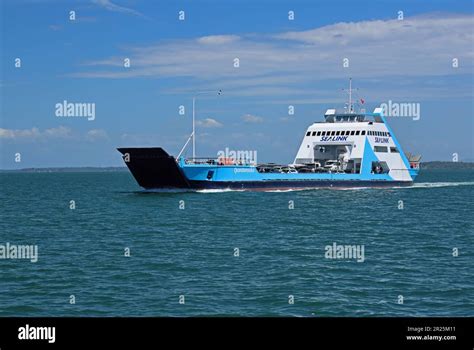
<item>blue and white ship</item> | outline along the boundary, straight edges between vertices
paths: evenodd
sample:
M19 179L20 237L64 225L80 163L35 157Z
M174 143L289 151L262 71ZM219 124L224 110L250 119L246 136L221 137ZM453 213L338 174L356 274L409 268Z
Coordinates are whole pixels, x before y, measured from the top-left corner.
M356 187L378 187L407 186L412 185L419 172L420 156L405 154L383 115L382 108L377 108L370 114L361 109L356 113L351 96L353 88L349 86L349 102L342 112L329 108L324 115L324 121L311 124L306 131L293 163L284 165L271 163L257 164L245 159L236 159L227 157L205 158L198 158L194 156L195 137L193 108L193 132L178 156L173 157L160 147L146 148L118 148L126 164L140 186L146 189L187 189L191 190L210 189L225 189L242 190L305 189L331 187L351 188ZM192 138L193 144L193 158L187 158L180 156Z

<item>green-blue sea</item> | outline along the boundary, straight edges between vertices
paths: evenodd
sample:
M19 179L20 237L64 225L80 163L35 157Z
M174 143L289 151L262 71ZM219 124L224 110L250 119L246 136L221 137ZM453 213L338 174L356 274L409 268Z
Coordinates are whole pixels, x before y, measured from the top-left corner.
M414 186L409 188L339 190L333 189L280 192L196 192L160 193L142 191L128 172L26 173L0 173L0 245L37 245L38 262L26 259L0 259L0 316L296 316L309 317L332 316L474 316L474 244L473 215L474 174L472 170L422 170ZM364 247L364 261L348 257L329 258L326 247L335 245Z

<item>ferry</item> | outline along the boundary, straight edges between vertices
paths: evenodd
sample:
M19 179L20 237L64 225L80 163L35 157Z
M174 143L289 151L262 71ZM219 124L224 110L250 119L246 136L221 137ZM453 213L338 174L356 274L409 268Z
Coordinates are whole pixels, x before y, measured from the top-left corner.
M145 189L169 189L192 190L215 189L248 190L286 190L299 189L373 187L395 187L412 185L419 172L420 156L404 152L393 131L388 124L381 108L375 108L372 113L366 113L364 109L355 110L355 104L352 100L352 80L349 84L349 101L343 110L329 109L325 112L323 121L311 124L304 133L302 141L292 164L277 164L273 163L257 164L251 160L225 156L200 158L195 156L195 115L193 98L193 131L178 156L174 157L160 147L140 148L118 148L125 163L140 186ZM181 156L192 139L193 156L188 158Z

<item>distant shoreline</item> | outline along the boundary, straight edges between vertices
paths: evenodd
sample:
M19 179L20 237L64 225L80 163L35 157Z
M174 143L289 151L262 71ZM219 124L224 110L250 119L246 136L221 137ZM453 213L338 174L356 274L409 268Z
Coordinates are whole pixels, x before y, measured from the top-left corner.
M443 161L432 161L428 162L421 162L421 169L470 169L474 169L474 162L463 162Z
M61 172L67 173L78 172L123 172L128 171L128 167L122 166L120 167L57 167L35 168L9 169L0 169L0 173L13 173L11 172L19 173L17 172L26 173L38 173ZM432 161L428 162L421 162L421 169L474 169L474 162L461 162L439 161Z

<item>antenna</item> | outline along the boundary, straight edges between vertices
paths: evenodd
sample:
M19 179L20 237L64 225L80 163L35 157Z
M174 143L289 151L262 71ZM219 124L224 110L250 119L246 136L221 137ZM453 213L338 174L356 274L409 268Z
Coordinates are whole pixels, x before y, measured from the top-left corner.
M352 78L349 78L349 89L343 89L343 91L347 91L349 95L349 104L348 102L349 113L354 113L354 107L352 101L352 92L358 90L356 89L352 89Z

